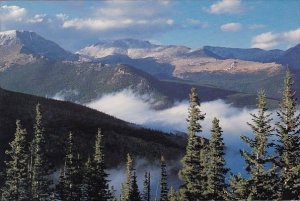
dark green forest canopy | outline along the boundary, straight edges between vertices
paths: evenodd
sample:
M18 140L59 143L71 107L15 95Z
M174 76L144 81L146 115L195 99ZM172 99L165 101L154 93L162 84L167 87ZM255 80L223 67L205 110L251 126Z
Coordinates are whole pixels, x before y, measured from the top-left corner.
M46 141L51 161L55 163L61 164L64 156L65 141L70 130L74 133L75 144L83 155L86 156L91 153L94 141L94 136L98 128L101 128L104 134L106 162L108 167L116 165L125 160L126 153L131 153L137 156L144 157L150 160L159 159L162 152L167 159L178 159L183 152L185 144L184 138L182 137L171 135L158 131L142 128L89 108L68 102L59 101L8 91L0 88L0 156L4 159L4 151L8 146L8 142L12 140L15 129L15 123L16 119L20 119L22 124L27 130L30 140L33 135L33 127L35 116L35 108L37 103L41 103L41 109L43 116L43 124L45 128Z

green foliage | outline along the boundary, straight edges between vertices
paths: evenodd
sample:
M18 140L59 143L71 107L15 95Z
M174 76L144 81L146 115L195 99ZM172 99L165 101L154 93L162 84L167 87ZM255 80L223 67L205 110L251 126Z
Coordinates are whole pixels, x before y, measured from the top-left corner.
M196 134L202 131L202 128L199 122L200 121L204 120L205 114L202 114L200 110L200 103L198 95L195 88L192 87L190 97L190 104L188 112L189 113L187 121L189 125L188 126L188 140L185 154L182 160L182 168L179 173L180 177L183 182L180 191L181 200L185 201L186 200L198 200L203 198L203 195L202 195L205 184L205 172L204 168L205 156L204 140L197 136Z
M249 194L244 196L248 199L261 200L270 199L274 199L277 197L275 195L277 191L276 186L277 180L275 172L277 170L274 168L269 168L271 160L273 162L275 157L268 154L268 148L272 146L272 144L269 139L272 134L273 129L271 125L272 118L270 118L271 114L266 112L268 111L266 104L266 96L264 92L260 91L257 98L258 102L257 104L258 112L257 114L251 114L253 123L248 123L252 130L255 137L252 139L246 136L242 136L241 138L243 142L250 146L251 150L250 152L245 151L241 151L241 155L245 158L246 164L247 164L246 169L249 173L251 178L247 179L249 189Z
M239 174L237 175L233 175L235 176L231 177L230 184L231 192L229 196L229 200L245 200L247 196L245 196L250 194L250 188L249 184L246 179L245 179Z
M297 109L298 105L295 97L295 93L292 88L293 84L293 80L290 72L288 71L286 74L284 81L284 86L282 99L280 103L280 107L277 115L280 121L276 124L277 126L277 135L279 139L279 143L276 149L279 155L278 166L280 169L280 193L279 198L284 200L295 199L299 199L300 191L300 130L300 114L297 114Z
M166 163L164 158L162 155L161 160L161 170L160 187L161 191L160 192L160 201L168 201L168 191L167 176Z
M222 132L223 132L220 126L219 125L219 120L215 117L212 122L211 137L210 142L209 140L208 155L209 161L207 161L207 186L204 192L205 199L210 200L214 199L219 200L224 200L226 197L226 190L227 186L225 182L226 175L228 171L229 170L225 167L226 163L224 158L225 154L225 147L222 136Z
M109 199L107 200L112 201L117 201L117 199L115 193L116 189L115 191L114 186L111 186L110 190L109 191Z
M77 154L75 149L72 132L70 132L68 140L67 149L65 160L65 164L64 171L62 174L62 177L60 181L59 186L61 190L59 190L61 194L59 195L61 200L63 201L67 201L80 200L82 196L81 190L82 188L82 172L79 154Z
M33 125L35 122L36 113L34 109L37 103L41 103L43 114L43 121L44 134L46 141L47 158L50 164L56 164L58 167L64 164L65 151L64 146L67 131L72 131L78 142L77 148L82 158L87 159L94 152L93 148L95 143L95 134L100 127L105 134L104 139L105 144L104 148L105 158L105 163L107 167L114 167L122 163L126 160L121 153L131 153L136 156L152 161L157 160L163 152L168 159L174 159L183 153L185 145L184 137L171 135L159 131L132 126L126 122L89 108L76 104L39 97L8 91L0 88L0 158L4 158L6 150L15 130L15 123L16 119L20 119L28 133L28 140L32 139L34 131ZM0 163L0 172L4 167L4 163Z
M173 187L171 187L169 191L168 197L169 201L179 201L178 194L179 193L175 191Z
M6 177L5 184L2 190L2 199L8 201L30 201L30 183L28 171L29 156L29 152L27 143L26 139L27 133L25 129L22 126L18 119L16 122L16 129L15 136L12 142L9 143L10 147L6 152L8 159L5 163L6 163Z
M129 201L142 201L142 199L141 199L137 183L137 178L136 173L134 170L133 173L131 181L131 186L130 190L131 189L129 193Z
M151 179L150 172L145 172L144 176L143 187L143 201L150 201L151 197L150 195L151 191Z
M132 159L130 154L127 154L126 174L126 181L122 184L121 201L131 201L129 197L132 191L132 186L133 170L134 172L133 165L133 159Z
M31 187L32 199L35 200L39 201L48 200L49 198L49 185L50 183L48 179L49 168L49 164L47 163L46 156L45 157L46 151L44 133L44 129L42 126L42 115L40 109L40 104L37 104L36 109L36 121L34 125L34 137L33 141L31 144L32 153L31 151L32 156L31 156L33 164L32 163L31 182Z
M95 142L94 154L92 160L89 159L85 166L84 183L85 194L86 200L88 200L95 201L100 200L104 201L109 199L110 195L109 194L108 182L106 178L109 176L105 173L104 156L103 136L100 129L98 129Z

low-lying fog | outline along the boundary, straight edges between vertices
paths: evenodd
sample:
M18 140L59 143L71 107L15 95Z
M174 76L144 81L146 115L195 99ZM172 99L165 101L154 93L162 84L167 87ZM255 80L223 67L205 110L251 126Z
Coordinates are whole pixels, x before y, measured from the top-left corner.
M144 96L142 97L129 90L124 90L120 92L104 95L99 99L86 104L87 106L129 122L141 125L145 127L161 130L167 132L186 132L187 124L186 120L188 113L188 108L189 104L188 100L174 103L174 106L161 110L152 109L150 103L146 102ZM212 118L217 117L220 121L220 126L222 127L224 140L226 147L226 159L227 165L231 170L231 172L235 174L239 172L246 176L244 168L245 164L243 159L240 155L239 150L248 148L240 139L241 134L251 136L252 134L250 127L246 124L251 121L250 113L256 113L257 109L238 108L226 103L222 100L216 100L214 101L201 103L201 111L206 113L205 120L201 123L203 127L203 131L200 135L210 138L210 133ZM152 177L152 194L155 196L160 174L160 170L158 166L154 165L150 165L142 159L138 159L136 162L137 172L140 187L142 187L142 183L144 170L151 171ZM118 195L120 191L121 185L125 178L125 171L123 166L109 171L110 175L111 185L114 185ZM178 185L178 177L174 178L169 178L169 185ZM277 122L276 111L270 111L274 119L273 123ZM178 166L178 162L168 162L168 166ZM200 98L201 100L201 94L199 94Z

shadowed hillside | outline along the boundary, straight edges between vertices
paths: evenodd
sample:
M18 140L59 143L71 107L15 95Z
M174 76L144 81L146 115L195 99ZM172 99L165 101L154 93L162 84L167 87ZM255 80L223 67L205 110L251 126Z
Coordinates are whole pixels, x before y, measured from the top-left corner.
M185 142L183 138L178 136L170 135L160 132L141 128L100 112L75 104L68 102L57 101L38 97L4 90L0 88L0 157L4 158L4 152L12 138L15 130L15 123L16 119L20 119L22 123L29 133L29 138L32 137L33 128L33 123L35 116L35 105L40 102L43 115L44 126L46 131L47 147L52 161L57 164L62 164L64 153L64 143L69 131L72 131L74 134L76 145L81 153L86 157L92 149L97 128L101 128L104 134L105 142L105 148L106 158L108 166L115 166L124 160L127 152L139 157L144 157L150 160L158 159L162 152L169 159L174 159L180 156L184 147Z

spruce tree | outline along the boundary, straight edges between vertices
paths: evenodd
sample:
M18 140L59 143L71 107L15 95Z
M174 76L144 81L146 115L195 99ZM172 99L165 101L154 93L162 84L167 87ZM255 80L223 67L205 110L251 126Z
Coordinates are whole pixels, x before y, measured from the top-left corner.
M295 93L292 88L293 84L292 74L288 70L287 72L284 81L284 86L282 98L277 115L279 118L279 122L276 124L277 128L276 129L278 137L278 145L276 149L279 155L278 165L280 169L280 195L279 199L286 200L295 199L299 199L300 191L300 130L300 116L297 112L297 101L295 97Z
M86 168L84 181L86 182L85 186L86 185L85 189L87 199L93 201L100 200L104 201L109 199L109 190L107 176L109 175L105 172L104 155L103 136L100 129L98 129L95 142L94 153L92 160L90 162L88 161Z
M257 114L251 114L253 123L248 123L252 130L255 137L251 138L244 136L241 137L242 141L247 144L251 148L251 152L245 151L241 151L241 154L245 159L247 165L246 168L250 175L250 179L247 179L250 194L246 195L248 199L253 200L259 200L274 199L277 197L274 197L276 191L275 184L277 183L276 179L275 168L269 168L270 162L274 160L274 156L269 155L268 151L270 151L268 148L272 146L272 144L269 139L272 134L273 129L271 125L272 118L270 118L271 114L267 112L268 110L266 106L266 96L264 92L259 91L257 101L258 99L257 107L258 111Z
M225 150L224 152L225 147L222 136L222 132L223 132L220 126L219 125L219 120L215 117L212 122L211 137L211 138L209 142L209 160L207 170L207 188L204 193L205 195L205 199L210 200L223 200L226 198L226 194L225 194L227 186L225 182L225 178L228 171L229 170L225 167L226 163L224 158L225 154Z
M163 156L161 158L161 172L160 187L161 191L160 192L160 201L168 201L168 194L167 177L167 173L165 160Z
M67 201L80 200L82 196L81 188L82 190L82 174L80 158L79 154L77 154L75 149L72 132L70 132L68 140L67 150L65 160L64 174L62 180L61 180L59 185L62 190L60 197L64 199L61 199Z
M231 177L230 182L230 195L228 195L227 199L232 200L245 200L250 193L250 188L249 184L246 179L245 179L239 174Z
M150 178L150 172L148 173L149 172L145 172L144 177L143 188L144 186L143 191L143 201L150 201L151 197L150 194L151 190L150 183L151 183Z
M125 183L122 184L121 201L130 201L129 196L130 195L132 190L132 186L133 170L133 160L130 155L131 154L127 154L127 158L126 171L126 179Z
M206 154L202 152L204 152L204 143L203 139L198 137L196 134L202 131L202 127L199 122L205 119L205 115L200 110L200 103L198 95L195 88L192 88L190 95L190 105L188 111L189 115L187 120L188 124L188 140L185 155L182 160L182 168L179 175L183 183L180 190L180 196L182 201L191 200L201 200L203 197L202 192L204 188L205 182L204 174L205 176L204 168L205 164L203 164L205 160L204 158Z
M48 200L49 196L49 191L48 186L49 188L48 171L48 164L45 155L46 150L45 146L44 129L42 126L42 115L40 111L40 104L37 104L36 109L36 117L34 127L34 138L32 144L33 151L32 154L32 159L33 163L32 166L31 191L33 200L41 201L44 200Z
M175 191L173 187L171 187L169 192L168 197L169 201L179 201L177 192Z
M115 191L114 186L111 186L110 190L109 191L109 199L107 200L112 201L117 201L117 199L115 195L116 189Z
M65 183L65 165L64 167L60 169L59 183L56 185L55 190L55 196L57 199L58 200L64 201L67 200L67 187L65 185L66 181Z
M131 182L131 186L130 190L131 188L129 195L129 201L141 201L141 199L137 183L137 178L136 173L134 170L133 173L131 181L133 182Z
M28 172L29 154L28 145L26 140L27 132L22 126L18 119L16 122L16 130L13 141L9 143L10 147L5 153L9 159L5 162L6 166L6 178L3 190L2 199L9 201L25 201L30 200L30 182Z
M88 159L86 163L85 164L83 174L83 179L82 200L87 201L91 201L91 195L93 192L93 170L92 163L90 157L88 157Z

